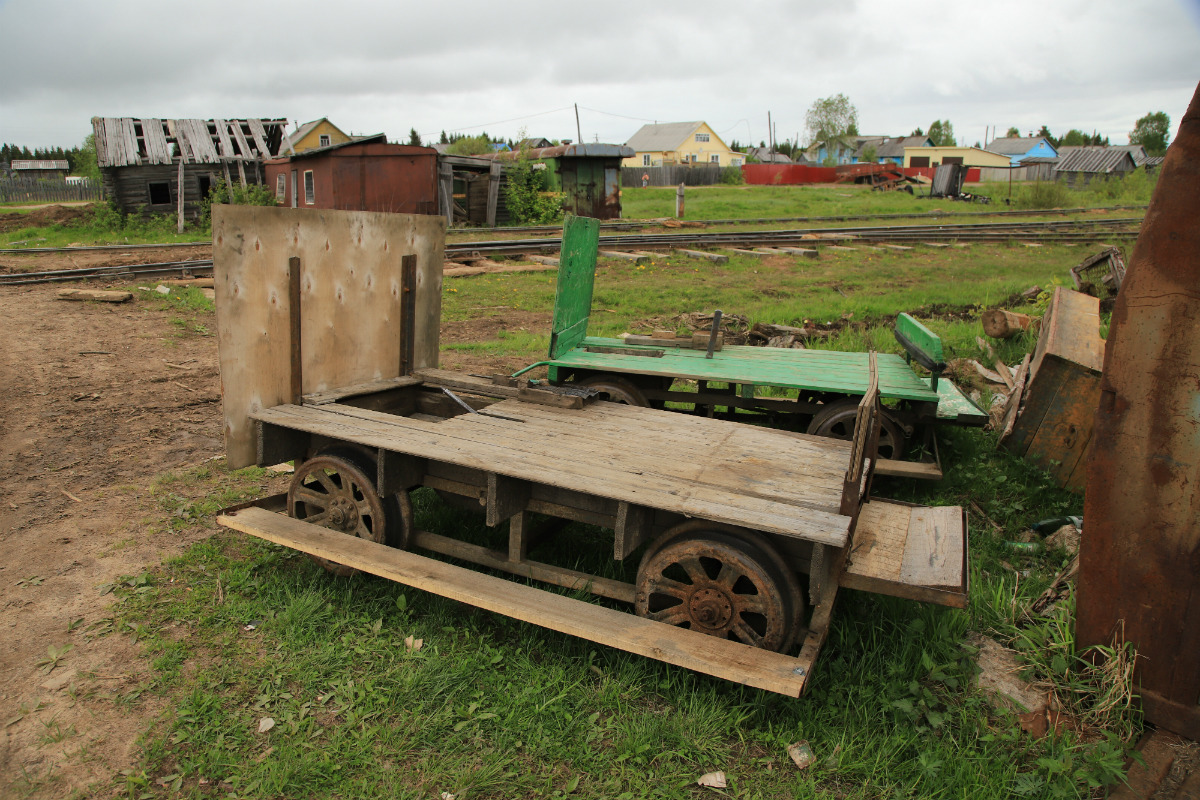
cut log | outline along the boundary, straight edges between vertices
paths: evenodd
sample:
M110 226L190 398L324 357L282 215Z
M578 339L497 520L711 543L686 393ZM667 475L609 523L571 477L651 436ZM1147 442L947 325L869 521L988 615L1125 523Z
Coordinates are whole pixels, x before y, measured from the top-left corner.
M983 312L981 319L984 331L989 336L993 338L1010 338L1020 332L1030 328L1033 318L1028 315L1008 311L1003 309L993 308Z
M132 299L132 293L127 291L96 290L78 289L66 289L58 291L57 300L83 301L87 300L114 303L121 303Z

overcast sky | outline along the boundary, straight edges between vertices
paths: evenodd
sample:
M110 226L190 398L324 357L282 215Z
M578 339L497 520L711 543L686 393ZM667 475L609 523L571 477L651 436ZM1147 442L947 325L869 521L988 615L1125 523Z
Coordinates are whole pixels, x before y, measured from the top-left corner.
M91 116L180 118L283 117L297 123L326 116L344 130L406 140L411 127L434 141L441 131L576 138L575 103L586 141L624 142L645 122L705 120L726 140L766 140L769 110L780 140L804 136L804 112L817 99L844 92L856 105L863 134L904 135L937 119L950 119L959 140L970 146L985 137L985 126L1035 131L1044 123L1058 136L1073 128L1096 131L1123 145L1138 116L1161 109L1171 117L1171 139L1200 78L1200 0L1015 0L987 4L966 0L790 2L627 2L534 4L297 0L289 3L47 0L0 0L0 141L32 146L78 145L91 130Z

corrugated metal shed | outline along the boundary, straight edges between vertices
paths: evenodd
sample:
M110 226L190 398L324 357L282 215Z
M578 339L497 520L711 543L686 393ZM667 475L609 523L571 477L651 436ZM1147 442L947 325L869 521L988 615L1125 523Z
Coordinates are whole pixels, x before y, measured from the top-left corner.
M1118 147L1092 146L1080 146L1076 147L1065 147L1060 150L1057 168L1057 172L1076 172L1098 174L1124 173L1134 170L1137 166L1133 157L1128 150Z
M594 157L599 158L628 158L634 156L636 151L632 147L625 145L598 143L583 143L530 149L526 151L529 158L535 160L554 158ZM475 156L484 159L494 159L506 161L516 161L522 154L518 151L502 151Z
M92 121L99 168L175 164L180 157L186 163L215 163L244 161L257 161L277 155L284 140L285 119L203 120L199 119L107 118L94 117Z

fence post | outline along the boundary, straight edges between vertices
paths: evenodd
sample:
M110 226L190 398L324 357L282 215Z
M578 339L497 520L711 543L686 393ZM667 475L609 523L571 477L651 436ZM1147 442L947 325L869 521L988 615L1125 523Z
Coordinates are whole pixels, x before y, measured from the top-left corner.
M684 183L681 181L676 190L676 202L675 217L681 220L684 216Z

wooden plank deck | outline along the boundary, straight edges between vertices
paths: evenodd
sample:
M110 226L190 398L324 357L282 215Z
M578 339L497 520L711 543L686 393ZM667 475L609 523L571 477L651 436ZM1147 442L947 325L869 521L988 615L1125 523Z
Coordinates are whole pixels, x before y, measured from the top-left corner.
M966 608L966 581L965 564L966 530L961 507L924 507L883 500L871 500L864 504L856 527L854 543L840 584L845 587L942 604L962 608Z
M850 443L821 437L788 436L753 426L597 401L580 410L556 408L509 399L489 406L486 414L466 414L438 422L403 417L332 403L320 406L281 405L252 415L261 422L580 492L690 516L840 547L848 541L849 518L839 513L842 482L850 457Z
M682 378L834 392L851 395L861 395L866 391L868 353L754 347L729 345L709 359L703 349L639 347L619 339L588 337L576 348L558 358L545 362L550 365L639 374L672 376ZM915 374L902 357L892 354L878 354L880 392L883 399L899 399L923 402L937 402L940 396ZM615 353L587 352L584 347L604 347L662 351L662 357L653 358Z
M547 628L735 682L795 697L800 696L815 659L815 652L803 651L799 659L638 617L634 615L574 599L329 530L259 508L250 508L219 516L218 524L429 592Z

